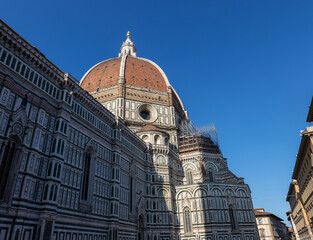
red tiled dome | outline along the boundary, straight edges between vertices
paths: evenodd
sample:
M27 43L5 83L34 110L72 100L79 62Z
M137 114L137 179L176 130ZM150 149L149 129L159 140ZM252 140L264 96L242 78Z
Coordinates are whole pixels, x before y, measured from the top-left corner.
M80 81L80 86L93 95L98 100L101 98L103 102L110 101L120 97L142 102L142 100L160 104L170 104L178 106L179 105L181 109L181 113L185 114L188 120L187 114L179 97L172 86L170 84L165 74L157 64L147 59L137 57L135 44L130 39L130 34L128 31L126 40L122 44L118 58L114 58L98 63L89 70ZM118 84L123 84L123 88L117 88Z
M167 81L164 73L160 70L158 66L152 62L148 60L136 57L127 56L125 64L124 73L122 73L121 67L123 59L122 57L107 60L98 64L91 68L83 78L81 82L81 87L87 91L90 92L96 91L98 87L101 89L106 88L117 85L120 74L123 74L125 79L125 84L136 87L165 92L167 91Z
M131 57L127 57L126 62L125 72L125 76L126 84L129 85L155 90L162 91L167 91L167 86L166 82L164 78L160 72L155 66L148 62L148 61L137 58Z
M81 87L86 90L86 91L91 92L95 91L98 87L101 88L106 88L117 85L118 83L119 72L120 66L120 62L121 62L120 58L116 58L114 59L110 59L106 61L100 63L95 66L86 74L81 83Z

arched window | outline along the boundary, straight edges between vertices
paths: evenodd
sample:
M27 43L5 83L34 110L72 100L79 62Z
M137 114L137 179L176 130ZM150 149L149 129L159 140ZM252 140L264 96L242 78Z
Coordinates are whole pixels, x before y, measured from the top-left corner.
M49 187L48 183L45 187L45 189L43 199L46 200L47 198L48 191Z
M53 198L53 194L55 189L55 185L52 185L51 190L50 188L49 200L52 200Z
M58 189L58 187L55 187L54 195L53 200L54 201L56 201Z
M193 178L191 170L188 170L186 174L187 176L186 175L187 184L193 184Z
M64 128L64 134L66 134L67 130L67 123L65 123Z
M18 240L19 239L20 229L18 229L15 231L15 235L14 240Z
M264 227L263 229L262 227L260 230L260 235L261 237L265 237L266 236L265 231Z
M130 212L133 212L133 177L130 177L129 186L129 208Z
M159 155L157 158L157 163L160 164L166 164L166 160L164 156L163 155Z
M60 153L61 144L61 140L59 138L58 142L57 153Z
M58 131L60 120L57 120L56 123L55 127L55 131Z
M215 188L212 190L213 196L222 196L222 193L220 189Z
M62 120L61 125L60 131L63 132L64 126L64 122Z
M56 146L56 139L54 139L52 145L51 152L55 152Z
M238 191L238 196L241 197L247 197L247 195L245 191L241 189L239 190Z
M227 196L234 196L235 195L233 190L229 189L225 189L227 190L225 192Z
M110 214L113 214L114 210L113 208L114 208L113 202L112 204L111 202Z
M56 177L57 175L57 169L58 165L56 162L54 165L53 177Z
M154 140L154 144L160 144L161 143L160 139L161 139L159 135L155 135Z
M138 240L144 240L144 220L142 215L139 216L139 221L138 221L139 223L138 226L139 224L138 229Z
M60 141L62 142L61 145L61 149L60 154L63 155L64 151L64 141Z
M237 230L237 225L234 212L233 207L232 205L229 205L229 213L231 226L232 230Z
M6 188L8 184L8 181L11 170L13 160L16 154L16 142L13 140L9 140L5 148L3 157L1 161L0 168L0 199L3 199Z
M114 197L115 193L114 195L115 190L115 186L111 186L111 197Z
M148 142L149 140L149 139L148 135L144 135L143 137L142 135L142 139L144 142Z
M115 179L115 169L113 167L112 170L111 179Z
M85 155L83 170L83 175L82 190L81 199L84 200L88 200L89 185L90 175L90 171L91 157L91 153L92 152L88 151L87 152Z
M59 178L60 177L61 165L59 163L58 168L57 177Z
M213 172L212 169L209 169L208 172L208 178L209 182L213 182L214 180Z
M51 161L48 166L47 175L48 176L50 176L52 171L52 167L53 163Z
M191 221L190 216L191 218L190 211L190 210L187 206L184 210L184 218L185 232L187 233L191 233L192 231L191 225Z

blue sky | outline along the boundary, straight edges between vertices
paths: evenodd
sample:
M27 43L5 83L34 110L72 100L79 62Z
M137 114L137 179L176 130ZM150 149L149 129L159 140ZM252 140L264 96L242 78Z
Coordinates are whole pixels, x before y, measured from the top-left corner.
M289 206L285 200L300 141L300 130L309 125L305 122L312 95L313 80L313 1L265 1L224 1L220 0L212 1L64 1L5 1L1 3L0 17L22 36L41 51L64 72L69 72L79 80L90 67L103 60L117 56L127 31L131 31L131 37L137 48L137 56L147 58L157 63L164 71L181 98L194 124L199 126L214 122L218 130L219 141L223 154L228 160L229 167L237 176L244 177L252 192L254 208L262 207L284 219Z

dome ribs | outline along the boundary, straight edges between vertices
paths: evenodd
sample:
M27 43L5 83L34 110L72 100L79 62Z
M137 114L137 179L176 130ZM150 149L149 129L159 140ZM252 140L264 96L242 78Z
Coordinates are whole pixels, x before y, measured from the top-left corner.
M118 83L120 64L121 59L119 58L114 58L116 59L111 59L103 62L99 64L90 71L85 78L81 85L86 91L91 92L96 91L98 87L99 88L101 89L106 88L117 85Z
M133 57L128 56L126 60L125 75L125 80L127 85L149 89L154 90L166 92L167 90L167 85L162 75L157 68L151 65L151 63L147 62L144 60Z
M126 58L125 71L125 83L128 85L157 91L166 92L168 87L164 78L158 69L150 63L142 59L134 57L129 56ZM97 89L103 89L118 85L118 81L121 64L121 58L115 58L103 62L95 66L86 76L83 81L81 85L86 91L91 92L97 91Z

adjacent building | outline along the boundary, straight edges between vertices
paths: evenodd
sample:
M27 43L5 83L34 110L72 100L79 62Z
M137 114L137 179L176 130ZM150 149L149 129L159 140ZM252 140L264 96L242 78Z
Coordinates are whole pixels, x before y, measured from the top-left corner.
M262 208L257 208L259 209L254 209L254 213L256 217L256 220L260 238L262 240L289 240L290 238L288 229L284 223L282 222L283 220L275 215L271 213L267 212Z
M292 181L290 185L287 197L287 201L290 203L291 211L288 215L291 222L296 235L298 235L299 239L313 239L312 229L313 223L313 180L312 175L313 159L312 155L313 147L313 126L309 126L301 133L301 137L302 137L292 177ZM312 100L307 118L307 122L313 122L313 98Z
M62 71L5 23L0 20L0 239L111 240L229 240L259 240L249 187L243 180L230 171L219 147L214 129L200 130L192 125L181 100L160 67L152 61L136 56L136 49L128 34L117 58L106 60L93 66L79 82L69 74Z
M294 221L291 214L292 213L291 211L287 211L286 213L288 221L291 223L292 227L293 228L288 228L290 238L292 239L290 240L300 240L300 238L296 228L295 227Z

